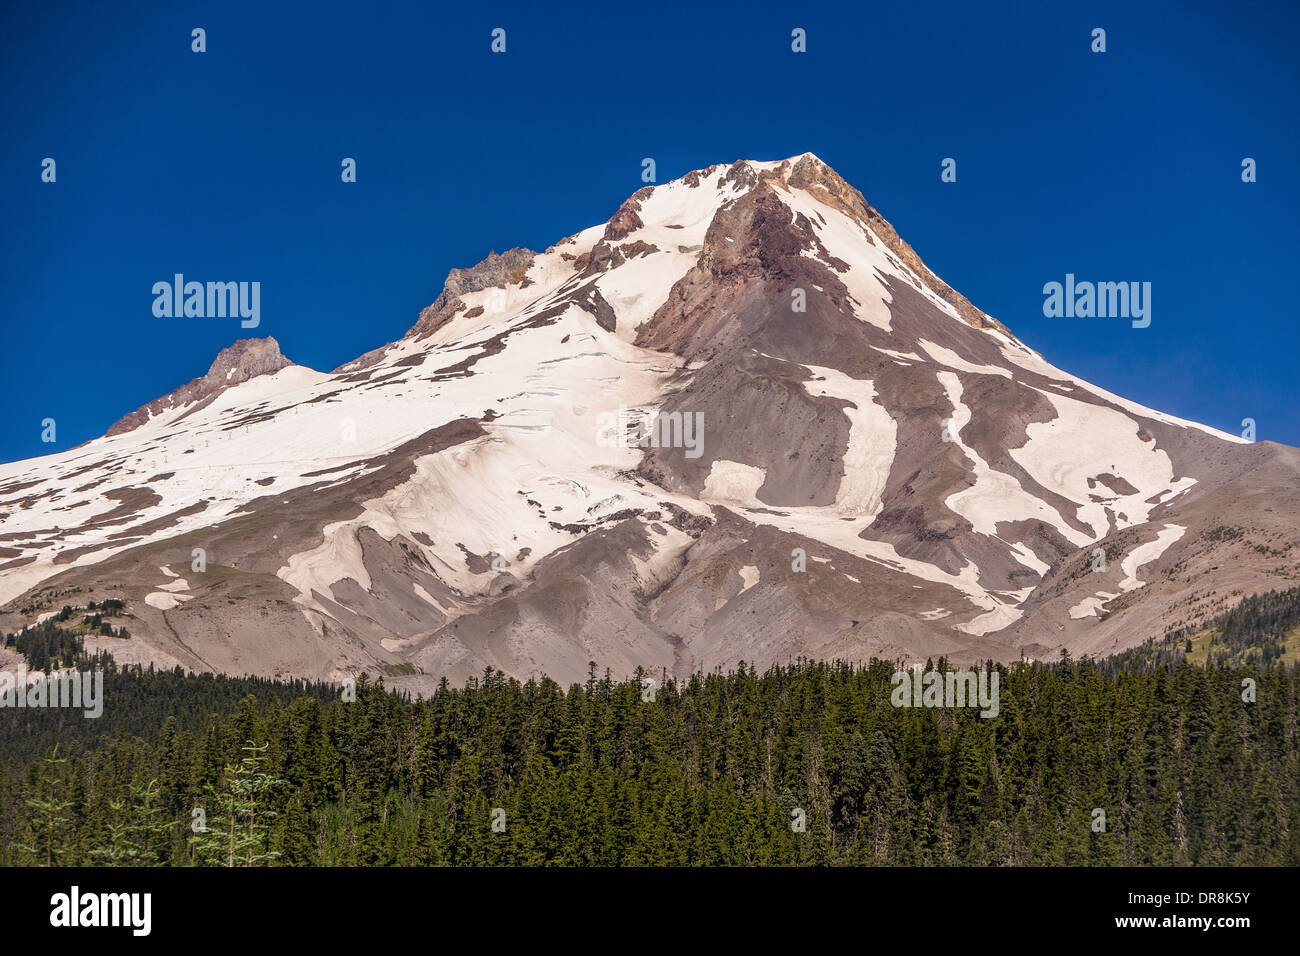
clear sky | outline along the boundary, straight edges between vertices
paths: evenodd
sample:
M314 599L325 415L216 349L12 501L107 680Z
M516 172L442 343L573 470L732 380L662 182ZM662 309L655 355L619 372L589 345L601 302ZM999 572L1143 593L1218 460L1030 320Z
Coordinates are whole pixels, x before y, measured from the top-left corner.
M402 335L439 292L447 270L517 244L539 250L610 215L641 183L642 158L655 158L660 182L713 163L816 153L865 194L935 272L1060 367L1133 400L1236 433L1252 417L1259 437L1300 445L1296 374L1300 79L1296 2L1040 3L762 3L439 4L434 2L208 3L7 2L0 6L0 405L0 461L58 451L99 435L121 415L205 372L218 351L243 335L275 336L290 359L325 371ZM261 327L245 332L236 319L155 318L151 287L178 272L198 281L261 281ZM1151 281L1152 325L1135 330L1126 319L1044 318L1042 286L1069 273L1091 281ZM42 419L56 419L58 444L41 444ZM357 183L340 182L342 158L357 159ZM192 28L206 29L207 53L191 52ZM941 160L957 160L957 182L941 183ZM1242 158L1256 159L1258 182L1242 183ZM807 30L807 53L791 52L793 28ZM490 52L494 27L506 29L506 53ZM56 159L56 183L41 182L43 158ZM1092 53L1092 30L1106 29L1106 53Z

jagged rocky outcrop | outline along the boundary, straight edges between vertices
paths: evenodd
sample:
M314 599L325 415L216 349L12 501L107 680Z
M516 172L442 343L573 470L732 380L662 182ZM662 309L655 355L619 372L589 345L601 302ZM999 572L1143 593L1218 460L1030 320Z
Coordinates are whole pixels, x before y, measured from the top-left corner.
M436 300L421 312L417 323L406 335L420 339L438 328L458 312L466 309L461 296L493 287L503 287L509 283L519 284L526 281L526 273L537 254L525 248L512 248L499 255L494 252L474 266L467 269L452 268L449 272L442 291Z
M187 406L200 407L223 391L262 375L272 374L294 364L280 352L279 343L272 337L239 340L219 353L206 374L122 417L109 428L106 434L113 437L138 427L163 412Z

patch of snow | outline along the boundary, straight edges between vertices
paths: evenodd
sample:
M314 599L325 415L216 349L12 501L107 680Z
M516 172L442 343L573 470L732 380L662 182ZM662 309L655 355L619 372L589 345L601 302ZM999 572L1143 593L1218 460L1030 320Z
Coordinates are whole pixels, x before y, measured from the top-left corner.
M176 607L185 600L189 600L188 596L177 595L165 592L152 592L146 596L145 603L152 607L161 610L169 610Z
M712 464L701 493L702 500L736 504L749 508L762 508L766 507L755 495L766 480L765 469L725 459L716 459Z
M1165 524L1154 540L1138 546L1123 559L1121 567L1124 577L1119 584L1121 591L1125 592L1142 587L1144 583L1137 578L1137 571L1143 566L1157 559L1172 545L1180 539L1186 531L1185 527L1174 524Z
M753 587L759 581L759 572L757 566L744 566L739 569L739 574L742 580L742 587L739 593L743 593Z
M1070 608L1068 612L1070 619L1081 619L1091 616L1098 616L1104 609L1104 605L1120 595L1099 591L1093 596L1086 597L1077 604Z
M917 345L936 363L955 370L1012 378L1011 372L1001 367L973 363L964 359L954 351L927 340L920 340Z

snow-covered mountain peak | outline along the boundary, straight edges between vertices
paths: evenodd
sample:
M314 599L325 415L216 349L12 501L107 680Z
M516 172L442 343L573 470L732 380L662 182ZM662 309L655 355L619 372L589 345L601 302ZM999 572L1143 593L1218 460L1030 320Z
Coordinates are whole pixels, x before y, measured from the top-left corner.
M404 342L443 346L577 298L585 301L601 323L626 341L635 341L657 311L669 303L669 291L695 267L712 269L720 262L777 275L785 258L785 277L795 279L807 271L786 253L817 259L832 270L832 282L845 273L855 273L855 303L869 320L881 322L880 308L889 300L875 280L883 274L916 287L950 317L977 328L995 330L1014 343L1012 333L941 281L854 188L812 152L776 161L741 160L694 170L670 182L643 186L621 203L609 219L562 240L541 254L520 247L490 256L470 268L451 270L438 298L424 311L402 341L339 367L340 373L365 369L394 347L405 353Z
M1295 457L1127 401L1059 370L937 277L854 187L811 152L777 161L718 164L636 190L609 217L538 252L515 247L448 274L441 291L404 337L324 374L289 363L273 339L245 340L222 352L206 375L132 414L102 438L70 451L0 467L0 598L15 621L66 587L95 588L129 602L142 656L199 668L328 677L390 667L459 678L493 668L579 679L592 659L616 669L693 669L807 656L1016 657L1022 647L1097 647L1126 638L1102 620L1146 600L1156 620L1233 569L1231 588L1243 588L1250 555L1219 558L1211 531L1265 490L1278 514L1295 515ZM189 560L200 548L210 570L179 587L158 569ZM1113 562L1089 578L1079 567L1099 547Z

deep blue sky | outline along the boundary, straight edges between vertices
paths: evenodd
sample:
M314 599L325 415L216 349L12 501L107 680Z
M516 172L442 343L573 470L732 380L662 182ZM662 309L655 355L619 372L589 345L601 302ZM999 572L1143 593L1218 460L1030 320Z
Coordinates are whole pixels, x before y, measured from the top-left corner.
M74 3L6 1L0 14L0 321L2 343L0 461L52 452L101 434L115 418L205 372L217 351L243 335L274 335L291 359L324 371L401 335L438 293L447 270L517 244L539 249L609 216L640 183L641 158L655 157L661 182L712 163L816 153L865 194L937 273L1062 368L1137 401L1238 433L1243 417L1258 421L1258 437L1299 445L1296 308L1300 61L1296 56L1296 3L1078 3L632 4L346 3ZM196 280L260 280L263 324L245 333L234 319L155 319L151 286L179 271ZM1137 331L1122 319L1044 319L1042 285L1070 272L1082 279L1153 282L1153 324ZM58 445L40 443L42 418L58 420ZM358 159L358 183L340 183L342 157ZM958 159L957 184L939 181L943 157ZM208 53L190 52L190 29L206 28ZM808 53L790 52L790 30L807 29ZM507 29L507 54L490 53L490 31ZM1240 161L1256 158L1259 182L1241 183ZM41 159L57 159L57 183L40 182ZM1107 53L1089 51L1094 26L1107 29Z

